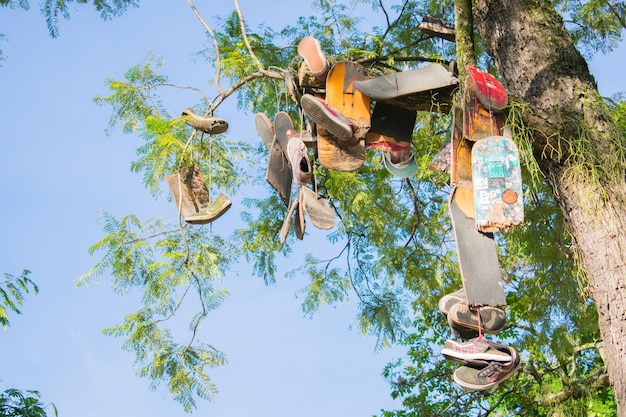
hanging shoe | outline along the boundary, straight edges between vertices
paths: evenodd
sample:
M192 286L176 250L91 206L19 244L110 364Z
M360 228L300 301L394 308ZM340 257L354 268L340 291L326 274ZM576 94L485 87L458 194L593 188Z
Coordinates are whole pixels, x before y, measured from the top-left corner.
M297 200L298 198L298 204L297 208L294 212L294 231L297 239L303 240L305 232L306 227L306 223L304 215L304 211L303 204L301 196L302 194L302 190L307 187L301 187L298 193Z
M336 215L332 208L325 199L321 197L313 190L307 187L301 187L300 190L301 195L300 199L300 203L303 207L305 213L308 215L311 222L315 227L324 230L328 230L334 227L336 220Z
M492 342L483 337L479 337L472 340L464 342L460 342L449 339L445 343L441 353L445 358L469 364L481 363L487 361L509 362L512 358L506 346Z
M417 172L417 164L412 151L410 148L407 150L399 153L393 152L384 152L383 155L384 165L390 173L396 176L406 178L414 176Z
M452 293L447 294L440 298L438 305L439 310L446 316L447 316L450 309L453 305L461 303L466 304L465 292L463 288L462 288Z
M322 100L310 94L304 94L301 100L302 107L304 111L311 120L328 131L332 135L336 138L342 141L347 141L351 139L353 135L353 127L349 120L345 117L337 110L329 106Z
M306 186L310 183L312 174L311 165L308 153L307 147L299 136L298 133L293 130L288 130L287 133L288 138L287 149L287 155L291 164L293 172L293 179L297 184Z
M182 115L187 125L188 125L195 129L211 134L218 134L226 132L228 128L228 123L224 120L219 118L211 117L207 117L196 115L192 108L188 108L182 111Z
M455 41L455 26L442 19L435 18L429 15L424 15L422 22L417 26L421 31L428 35L444 39L453 42Z
M188 216L184 218L187 223L194 224L202 224L209 223L215 220L221 216L231 207L232 203L228 197L220 193L216 200L209 205L206 209L196 214Z
M274 127L272 123L267 116L263 113L257 113L255 116L255 126L259 135L267 147L268 151L272 149L272 144L274 140L275 136Z
M328 61L320 46L319 42L313 36L305 36L298 44L297 49L298 53L304 60L311 73L318 79L323 79L329 70L330 66Z
M299 132L295 130L291 129L287 132L289 137L298 136L304 143L308 148L317 148L317 135L310 130L303 130Z
M474 310L464 303L459 303L451 306L448 312L448 320L457 326L483 332L489 334L496 334L506 327L506 317L504 311L496 307L484 306ZM480 311L480 322L479 320L478 311Z
M462 366L454 371L453 377L454 381L460 386L469 390L482 391L495 387L515 374L521 368L521 359L518 353L511 347L507 346L511 359L506 362L491 361L483 364L479 364L472 366Z

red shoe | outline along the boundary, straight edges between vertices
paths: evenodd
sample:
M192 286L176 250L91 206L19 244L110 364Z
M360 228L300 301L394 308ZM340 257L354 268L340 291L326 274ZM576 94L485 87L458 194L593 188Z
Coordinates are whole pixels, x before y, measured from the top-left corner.
M469 76L474 85L476 94L481 103L489 110L498 111L505 107L508 103L508 95L507 91L501 83L492 75L486 71L482 71L472 66L467 66Z
M327 105L323 100L319 99L312 95L308 94L304 94L301 100L301 104L304 111L316 124L326 129L332 135L336 138L343 141L347 141L351 139L353 135L353 127L349 120L345 117L337 110Z

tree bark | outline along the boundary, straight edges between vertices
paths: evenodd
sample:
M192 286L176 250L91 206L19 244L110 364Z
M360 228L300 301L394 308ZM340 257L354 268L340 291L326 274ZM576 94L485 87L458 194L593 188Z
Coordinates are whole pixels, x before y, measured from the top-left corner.
M625 143L600 105L600 96L586 62L572 42L565 29L562 19L547 0L473 0L474 23L508 90L530 109L524 112L524 123L533 130L533 149L540 169L550 183L578 249L579 259L588 276L591 295L598 309L601 334L605 348L604 360L618 405L618 416L626 416L626 190L623 155Z

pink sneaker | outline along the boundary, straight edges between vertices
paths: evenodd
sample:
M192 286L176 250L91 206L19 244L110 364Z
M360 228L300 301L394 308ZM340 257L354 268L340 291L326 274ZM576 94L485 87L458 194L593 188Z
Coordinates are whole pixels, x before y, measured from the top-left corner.
M313 36L305 36L299 43L297 49L299 54L304 60L311 72L318 78L324 78L329 69L329 64L327 59L320 46L319 42Z
M304 111L315 123L324 128L332 135L336 138L343 141L347 141L353 137L353 127L349 120L345 117L337 110L329 106L322 100L310 94L304 94L301 100L301 104Z

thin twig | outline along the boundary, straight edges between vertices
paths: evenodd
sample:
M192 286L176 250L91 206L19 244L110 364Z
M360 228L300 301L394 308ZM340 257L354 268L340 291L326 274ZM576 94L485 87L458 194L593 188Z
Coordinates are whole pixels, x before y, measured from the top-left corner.
M215 35L213 31L200 14L192 1L193 0L187 0L190 6L197 17L201 23L210 35L213 41L214 46L215 50L216 59L216 63L215 67L216 71L215 82L216 88L219 93L223 95L223 90L220 85L221 67L221 61L219 44ZM211 114L208 111L207 114Z

